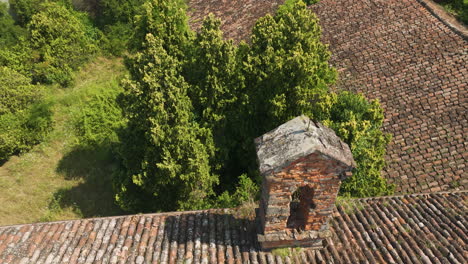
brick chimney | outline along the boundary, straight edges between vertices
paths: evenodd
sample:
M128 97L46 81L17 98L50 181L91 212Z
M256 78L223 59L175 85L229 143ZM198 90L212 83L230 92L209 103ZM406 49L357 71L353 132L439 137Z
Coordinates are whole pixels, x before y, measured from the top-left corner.
M298 246L304 247L321 248L323 239L332 235L328 229L328 219L334 208L336 198L341 182L356 165L348 145L340 140L332 130L304 116L300 116L259 137L255 141L262 180L262 193L259 209L257 213L258 227L258 241L263 249Z

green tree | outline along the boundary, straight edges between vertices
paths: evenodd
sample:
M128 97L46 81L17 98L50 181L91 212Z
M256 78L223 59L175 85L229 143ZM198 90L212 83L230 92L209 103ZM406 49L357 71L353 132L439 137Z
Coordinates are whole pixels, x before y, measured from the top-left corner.
M69 85L73 79L73 71L89 59L90 55L94 53L97 49L94 40L87 35L87 31L85 26L79 18L70 10L62 5L50 2L48 2L42 5L43 10L33 16L28 26L30 34L30 43L31 47L34 51L34 58L33 81L37 82L46 83L56 82L64 86Z
M213 193L213 186L218 183L218 177L210 172L209 159L214 150L210 131L199 126L194 120L191 101L187 95L188 85L180 74L180 62L166 51L161 39L148 34L143 51L138 53L127 61L131 77L123 82L124 92L120 100L124 115L128 120L128 127L121 137L122 145L120 149L120 154L124 168L115 178L116 200L122 208L129 210L155 211L164 210L203 208L209 206L208 199Z
M212 158L211 165L212 169L219 173L221 177L222 189L237 182L238 172L229 168L230 153L236 144L235 136L231 133L238 110L238 97L243 89L244 83L240 68L241 62L237 56L237 48L232 41L224 40L220 29L221 21L210 14L205 19L201 28L186 53L187 60L184 66L183 76L190 85L189 96L192 102L197 122L203 127L211 129L216 147L216 153Z
M180 61L184 56L188 43L192 36L192 34L188 26L188 18L186 14L186 5L185 1L181 0L165 1L167 0L149 0L144 3L140 14L135 17L135 27L133 36L129 42L129 46L131 50L136 51L141 49L146 37L149 33L162 40L162 46L170 56L174 56Z
M220 28L221 21L211 14L205 18L202 26L193 43L189 57L190 61L186 63L184 76L188 82L192 85L189 93L199 120L202 125L211 128L220 126L219 123L225 122L226 117L226 113L236 101L236 89L240 79L236 54L237 50L232 41L228 41L224 40Z
M27 30L15 24L15 22L9 13L5 3L0 3L0 66L6 66L19 72L27 76L30 71L30 57L31 51L26 43L27 35Z
M287 8L280 8L274 17L269 15L259 19L253 29L251 49L246 61L244 70L249 86L247 92L249 96L251 109L249 114L257 129L253 133L257 136L300 114L306 114L312 118L319 120L325 109L329 108L328 102L322 100L329 91L328 86L334 83L336 79L336 71L328 63L330 53L325 45L320 41L321 31L317 18L313 12L307 8L302 1L298 2Z
M0 48L0 67L2 66L7 67L18 72L27 77L30 78L32 77L33 61L33 52L26 38L21 37L19 41L15 44L11 46L5 46L2 48Z
M120 149L124 169L116 178L117 201L126 209L157 210L200 208L211 205L234 206L253 198L258 190L255 185L259 181L253 139L299 115L305 114L333 128L341 138L349 144L358 164L353 177L343 184L343 193L355 196L387 194L393 190L379 175L384 162L385 147L390 139L380 131L383 120L383 113L378 101L368 102L363 96L345 92L337 94L330 91L329 86L334 84L337 77L335 69L329 65L330 52L320 40L321 31L316 17L302 1L288 1L272 16L261 18L254 27L250 46L242 42L237 46L223 39L219 21L212 16L206 18L200 31L194 38L186 26L186 19L171 17L184 12L182 8L177 8L178 2L153 1L146 4L133 39L136 50L141 50L127 63L132 77L124 83L125 91L121 103L124 114L128 120L128 128L121 135L122 145ZM145 35L149 38L142 44L137 43ZM213 175L220 174L220 184L216 186L219 178ZM207 183L188 184L199 181Z
M38 10L38 8L43 1L39 0L10 0L10 5L16 16L16 21L17 19L18 24L24 27L28 24L32 17Z
M302 1L288 1L280 7L274 16L268 15L258 20L253 29L250 46L240 44L238 51L238 57L242 60L241 69L246 89L239 95L237 120L231 120L236 125L231 129L237 140L237 145L231 152L232 163L243 169L239 173L248 172L251 177L255 177L257 167L253 139L295 117L302 114L306 114L312 118L323 120L327 115L332 103L330 99L328 86L334 83L336 79L336 71L328 63L330 53L327 48L320 40L321 30L316 17L305 5Z
M120 23L132 23L135 15L137 14L139 8L144 2L144 0L99 0L98 5L97 16L98 24L102 26L106 25L110 25Z

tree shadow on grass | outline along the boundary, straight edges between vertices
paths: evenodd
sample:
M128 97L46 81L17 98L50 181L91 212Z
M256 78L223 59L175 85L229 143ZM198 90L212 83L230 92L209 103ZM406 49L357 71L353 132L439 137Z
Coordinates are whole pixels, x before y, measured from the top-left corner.
M112 187L112 176L118 167L112 154L110 146L99 146L95 147L77 147L73 149L60 160L56 170L60 174L67 180L78 180L79 184L70 188L62 188L55 192L53 197L49 205L49 209L56 212L71 207L75 213L82 215L84 217L108 216L122 214L123 212L114 202L114 193Z

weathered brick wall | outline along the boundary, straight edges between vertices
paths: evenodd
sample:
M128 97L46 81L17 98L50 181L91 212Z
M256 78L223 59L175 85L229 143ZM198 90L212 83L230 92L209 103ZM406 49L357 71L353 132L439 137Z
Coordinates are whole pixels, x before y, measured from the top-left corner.
M334 207L341 181L355 165L351 152L348 146L340 140L333 130L311 120L307 117L300 116L263 135L255 140L260 171L263 178L262 183L262 195L258 212L259 228L258 240L263 248L268 248L294 246L303 246L320 248L322 239L329 236L328 221ZM293 200L293 194L300 189L297 202Z
M323 30L323 40L329 44L333 55L331 63L340 71L340 80L339 87L343 89L362 92L369 98L378 98L382 103L386 117L384 125L385 131L393 135L393 140L388 148L386 159L388 163L383 175L396 185L396 191L400 193L411 193L425 191L436 191L468 187L468 178L465 167L467 155L466 131L467 123L468 44L461 36L455 33L434 16L416 0L323 0L312 8L319 16Z
M340 162L332 160L321 154L313 153L284 168L282 171L266 177L262 184L262 194L261 211L268 207L262 220L265 232L280 231L286 227L286 222L290 214L289 206L291 201L291 196L298 188L306 186L310 187L314 193L302 193L300 210L307 210L302 212L305 218L304 226L295 226L296 229L310 230L319 231L334 208L334 204L341 182L337 174L346 169L346 166ZM312 210L310 207L311 202L316 205Z

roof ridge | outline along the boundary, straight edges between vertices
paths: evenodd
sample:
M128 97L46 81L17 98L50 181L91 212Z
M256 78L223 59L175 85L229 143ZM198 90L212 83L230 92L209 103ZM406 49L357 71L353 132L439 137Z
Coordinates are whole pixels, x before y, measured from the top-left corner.
M209 209L205 209L185 211L172 211L168 212L146 213L139 213L124 215L107 216L97 217L82 218L63 220L53 221L41 222L25 223L21 224L5 225L0 225L0 228L7 228L25 226L43 224L48 224L67 223L71 221L99 220L112 219L129 217L140 216L148 216L146 217L155 216L175 216L185 214L208 213L219 213L221 212L228 213L229 210L236 209L234 208L211 208Z
M66 223L72 221L100 220L121 218L139 216L173 216L186 214L207 213L213 213L222 212L227 213L231 210L235 210L237 208L211 208L209 209L196 210L186 211L173 211L169 212L147 213L142 213L123 215L84 218L64 220L45 222L38 222L19 224L0 226L0 228L7 228L27 226L41 224L47 224ZM350 198L350 200L355 201L380 200L396 198L413 197L423 196L440 195L447 194L468 193L468 190L451 190L453 191L430 192L398 195L380 196L360 198Z
M450 190L450 191L430 192L426 192L407 194L392 195L384 196L367 197L363 198L350 198L353 200L361 200L359 201L373 200L386 199L397 198L412 197L425 196L438 195L449 194L468 193L468 190Z
M462 24L463 23L457 21L453 16L449 14L441 7L435 3L431 0L417 0L420 4L428 10L430 14L431 14L439 20L446 26L450 29L455 33L460 36L466 41L468 41L468 31L467 27Z

